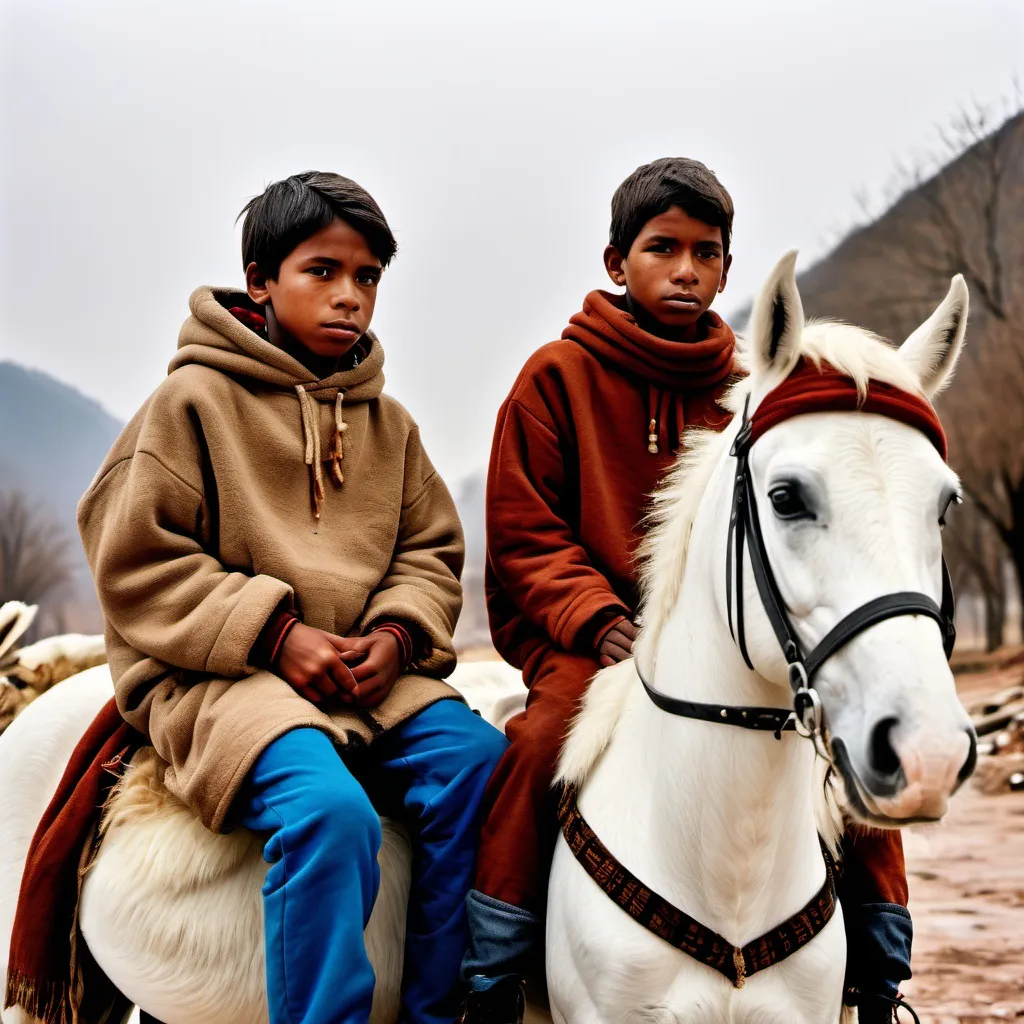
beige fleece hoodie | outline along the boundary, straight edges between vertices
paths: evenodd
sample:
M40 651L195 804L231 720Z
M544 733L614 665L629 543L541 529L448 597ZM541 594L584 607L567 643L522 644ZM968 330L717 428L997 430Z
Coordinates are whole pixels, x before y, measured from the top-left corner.
M367 742L437 700L458 695L441 680L456 664L451 638L461 606L462 530L453 501L422 447L417 427L405 409L382 393L384 354L376 338L362 363L323 380L238 321L227 309L248 303L241 294L203 287L194 292L169 375L122 432L79 507L79 526L105 615L107 648L119 707L127 722L146 735L167 764L166 783L215 830L224 829L232 800L254 761L271 741L295 727L316 726L340 743ZM414 666L378 708L356 712L339 703L314 706L277 676L249 665L249 651L279 604L289 601L306 624L344 636L361 635L383 620L407 621L426 641Z

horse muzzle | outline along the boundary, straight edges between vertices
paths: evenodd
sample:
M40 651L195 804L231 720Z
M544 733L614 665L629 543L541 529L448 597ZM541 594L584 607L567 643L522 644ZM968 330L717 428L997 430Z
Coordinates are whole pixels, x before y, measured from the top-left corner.
M897 718L881 719L870 731L859 757L839 735L832 736L830 744L836 767L843 779L850 807L860 819L880 827L899 827L910 824L937 821L945 815L949 799L974 771L977 755L977 737L970 724L936 731L935 726L904 730Z

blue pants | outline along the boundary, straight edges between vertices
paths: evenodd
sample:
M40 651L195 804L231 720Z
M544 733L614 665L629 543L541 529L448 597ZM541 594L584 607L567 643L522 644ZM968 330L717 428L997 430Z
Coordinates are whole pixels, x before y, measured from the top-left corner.
M367 792L403 813L413 844L413 874L408 916L402 998L402 1024L451 1024L457 1014L459 968L467 937L465 898L473 883L481 802L489 776L507 744L503 735L454 699L432 705L382 737L346 765L326 734L313 729L297 729L282 736L263 752L247 778L236 805L239 824L268 835L263 856L271 864L263 891L270 1024L366 1024L371 1007L375 976L365 951L363 933L376 897L380 877L376 857L382 840L378 814Z

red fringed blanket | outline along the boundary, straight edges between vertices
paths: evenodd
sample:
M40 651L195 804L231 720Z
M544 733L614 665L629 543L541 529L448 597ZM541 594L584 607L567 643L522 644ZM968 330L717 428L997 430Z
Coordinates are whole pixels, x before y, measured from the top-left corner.
M122 768L145 739L123 721L113 698L102 709L77 746L56 791L31 841L21 887L11 943L4 1007L16 1005L46 1024L94 1024L121 1019L129 1004L78 947L76 936L80 874L92 851L102 807ZM88 984L83 984L83 971L89 974Z

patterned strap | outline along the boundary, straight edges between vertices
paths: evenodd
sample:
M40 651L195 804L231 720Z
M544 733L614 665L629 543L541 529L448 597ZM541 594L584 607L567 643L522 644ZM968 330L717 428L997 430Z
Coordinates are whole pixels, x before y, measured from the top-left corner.
M634 920L676 948L717 971L738 988L753 974L781 961L812 940L832 918L836 905L832 859L825 850L826 877L823 886L804 908L774 929L740 948L735 946L643 884L609 852L578 810L576 787L565 786L559 804L559 818L564 836L571 852L601 889Z

